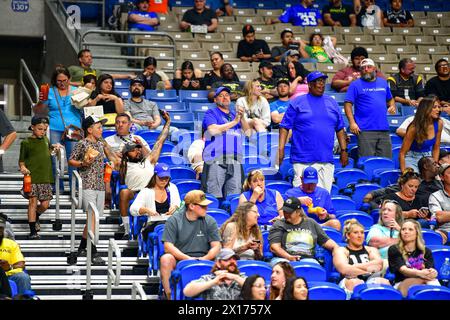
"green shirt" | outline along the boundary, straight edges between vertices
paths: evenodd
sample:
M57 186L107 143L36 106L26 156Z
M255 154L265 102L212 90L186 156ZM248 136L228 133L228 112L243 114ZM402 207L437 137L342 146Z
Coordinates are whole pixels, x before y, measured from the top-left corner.
M45 184L54 183L54 178L52 172L52 167L50 150L50 146L48 138L46 136L41 139L30 137L24 139L21 143L19 161L24 162L27 169L31 172L31 176L32 184Z
M81 82L83 77L88 74L93 74L98 78L102 73L100 70L96 69L88 68L86 69L80 66L77 66L73 65L68 67L71 77L71 81L74 82Z
M323 47L319 46L307 46L306 45L305 50L309 55L310 57L315 59L320 63L333 63L329 58Z

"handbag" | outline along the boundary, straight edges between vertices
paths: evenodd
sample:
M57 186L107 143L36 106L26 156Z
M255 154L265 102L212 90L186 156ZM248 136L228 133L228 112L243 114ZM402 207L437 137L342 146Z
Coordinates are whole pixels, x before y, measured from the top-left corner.
M68 140L69 141L77 141L75 142L82 140L84 137L83 130L80 128L72 124L66 126L58 98L55 94L55 96L58 108L63 124L64 128L65 128L61 138L62 141ZM56 94L57 92L60 98L59 94L58 90L54 87L54 90Z

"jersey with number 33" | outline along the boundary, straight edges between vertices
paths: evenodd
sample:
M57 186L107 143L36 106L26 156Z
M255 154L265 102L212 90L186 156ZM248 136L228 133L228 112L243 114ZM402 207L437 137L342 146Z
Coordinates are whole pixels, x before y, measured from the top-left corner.
M301 5L295 5L285 10L279 18L280 21L284 23L290 23L294 26L317 26L319 19L323 19L322 18L320 11L314 8L306 8Z

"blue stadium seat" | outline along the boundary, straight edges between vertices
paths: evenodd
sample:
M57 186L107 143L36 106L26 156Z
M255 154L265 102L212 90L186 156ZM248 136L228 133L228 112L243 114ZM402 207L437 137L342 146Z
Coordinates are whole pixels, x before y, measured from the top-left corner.
M244 265L240 268L239 269L241 273L245 273L247 277L255 274L259 274L260 275L264 278L266 283L270 283L271 279L272 269L269 264L263 261L254 260L253 263Z
M292 181L293 177L293 174L291 173L291 169L293 169L293 165L290 161L290 156L286 155L285 154L285 159L284 157L283 161L279 167L279 171L281 174L283 178L283 180Z
M189 102L188 106L189 110L195 114L198 113L204 113L207 111L216 107L216 105L215 103L205 102Z
M442 237L439 233L432 230L426 229L422 229L422 235L426 246L433 245L442 245L443 238Z
M332 196L331 200L334 208L336 210L356 210L356 204L351 198L347 196L338 195L336 196Z
M192 143L196 140L200 138L201 138L201 132L192 130L188 131L189 130L179 130L181 131L178 135L178 142L177 146L179 146L179 150L183 150L183 154L187 154L189 148Z
M392 145L395 146L401 145L399 146L401 146L403 142L403 139L399 136L396 134L391 133L390 136Z
M372 180L373 176L373 172L375 169L379 169L383 168L388 169L394 169L395 164L394 161L388 158L380 157L365 157L358 160L357 167L367 173L369 180Z
M185 104L181 102L165 101L163 102L158 102L158 105L159 109L168 111L169 112L182 112L186 111Z
M135 133L135 135L137 135L141 137L143 139L149 144L156 142L156 141L159 136L161 132L162 131L156 130L137 130Z
M244 144L243 147L243 156L256 156L258 155L257 148L255 145L251 144Z
M325 282L312 282L308 283L309 289L309 300L346 300L346 294L344 290L337 285L333 283Z
M208 208L207 213L208 214L215 219L219 228L221 227L224 222L230 218L230 216L225 210L221 209Z
M439 1L419 0L415 0L414 3L414 10L417 11L440 11L442 10L442 6L440 2Z
M333 196L338 195L339 193L339 187L338 189L337 185L333 184L332 186L331 193L330 192L331 196Z
M373 224L373 219L369 214L355 213L348 213L338 216L337 218L341 223L342 227L343 226L345 221L349 219L355 218L356 219L363 225L366 230L370 229L370 228Z
M169 141L165 141L162 146L161 151L161 153L177 153L177 148L173 143ZM151 149L153 149L154 145L154 143L149 143L150 150Z
M400 126L407 117L408 116L389 116L387 117L389 125L389 129L391 133L395 133L396 129Z
M277 180L279 181L282 180L282 176L279 171L273 168L261 168L262 171L266 181Z
M362 203L363 205L363 199L366 194L374 190L380 189L382 187L381 186L377 184L368 183L364 183L362 184L356 184L354 188L354 191L351 197L354 201L356 205L356 209L360 210Z
M206 263L198 261L197 263L190 264L186 266L180 270L180 276L181 276L179 284L177 291L179 293L176 299L184 299L183 290L187 284L188 284L192 281L199 279L203 275L209 274L212 268L210 263Z
M185 194L190 191L193 190L199 190L201 189L201 185L200 181L196 180L186 180L188 179L185 180L173 182L176 184L180 195Z
M306 282L314 281L318 281L322 282L326 281L327 276L326 274L326 270L321 266L317 264L299 261L294 261L296 262L291 262L291 264L294 269L297 276L305 277L304 278L308 281Z
M18 288L16 283L12 280L8 280L9 282L9 283L11 290L11 296L14 297L18 294Z
M237 196L231 198L230 201L230 213L233 214L236 210L239 204L239 195L235 195Z
M340 161L340 156L334 154L333 159L335 167L335 170L345 168L353 168L354 166L354 159L349 157L348 160L348 165L344 167L342 165Z
M130 86L130 80L126 79L123 79L119 80L114 80L114 86L116 90L119 89L126 89L128 90Z
M329 237L337 243L339 243L343 241L343 236L340 232L333 228L325 226L322 226L322 228Z
M394 162L394 167L395 169L399 169L400 168L399 161L399 152L401 148L401 146L395 146L397 147L393 147L392 152L392 159Z
M247 172L249 168L253 168L270 167L270 160L265 157L258 155L254 156L250 155L251 156L244 156L242 162L243 160L242 166L243 164L244 172Z
M149 100L157 102L177 102L178 98L176 90L146 90L145 93L145 98Z
M386 187L392 184L396 184L401 174L400 170L396 169L386 169L382 168L380 169L376 169L373 171L373 175L372 182L379 184L382 187Z
M359 292L359 299L362 300L402 300L403 298L401 293L397 290L392 287L387 285L377 284L370 284L372 285L367 285L367 287L363 289Z
M170 168L171 176L172 180L178 179L182 179L195 180L196 178L196 174L194 170L192 168L184 166L173 166Z
M341 189L346 187L348 183L356 183L361 180L365 180L368 181L369 179L368 175L363 171L359 169L344 169L334 174L336 175L335 176L335 182L337 186Z
M263 232L262 230L263 244L263 253L264 259L265 261L269 261L273 258L273 254L270 250L270 243L268 239L269 233L269 231L265 230Z
M408 297L407 295L408 300L450 300L450 288L442 286L424 285L414 285L409 288L408 293Z
M195 124L194 114L190 112L171 112L170 115L172 120L170 125L180 129L194 130Z
M445 260L445 258L450 258L450 248L446 247L443 248L433 249L432 250L431 248L434 262L434 269L435 269L439 272L438 279L442 279L442 276L440 272L440 269Z
M209 101L208 99L208 95L209 91L207 90L180 90L179 93L179 101L184 102L184 101L189 102L203 102L207 103Z
M212 201L212 203L208 205L208 209L218 209L220 204L218 199L213 195L208 193L205 193L207 199L211 201ZM184 200L184 197L183 198Z
M345 99L346 93L343 93L333 92L328 95L335 99L337 103L341 103L345 102Z
M292 184L288 182L284 181L269 181L271 182L266 182L265 187L268 189L276 190L276 191L280 192L281 195L284 195L286 191L292 188Z
M115 130L103 130L102 132L102 136L105 140L108 137L113 135L117 133L116 132Z
M161 153L158 161L164 163L169 164L167 165L171 166L188 165L189 164L187 160L183 157L181 156L177 153Z
M129 99L131 95L128 88L115 88L115 90L123 100L127 100Z

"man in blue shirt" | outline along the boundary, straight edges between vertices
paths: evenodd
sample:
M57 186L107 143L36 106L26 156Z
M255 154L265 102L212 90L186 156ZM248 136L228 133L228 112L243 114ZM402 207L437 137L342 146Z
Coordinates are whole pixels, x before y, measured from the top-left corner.
M366 58L360 63L361 71L361 77L350 84L345 100L344 107L346 115L349 121L350 131L358 137L358 153L359 157L370 156L376 156L392 158L392 146L389 131L389 125L386 113L386 105L388 105L387 111L391 114L395 114L396 110L395 102L392 95L386 80L376 76L377 69L372 59ZM354 114L351 110L354 105Z
M207 7L215 12L217 17L224 16L224 15L228 16L232 16L233 14L233 7L234 5L233 0L207 0L206 5Z
M319 10L311 7L314 1L315 0L301 0L300 5L294 5L285 10L279 18L273 19L268 19L267 24L273 24L281 22L284 23L290 23L294 26L300 26L304 27L309 26L323 26L322 16Z
M243 107L237 107L237 110L230 109L230 88L222 86L216 89L214 96L214 101L218 107L208 110L205 114L202 125L202 133L205 139L205 147L203 153L204 166L201 179L202 183L202 190L208 193L212 194L220 200L230 194L240 194L242 191L242 187L244 179L244 174L241 162L242 158L242 133L250 134L251 130L247 122L243 117L244 111Z
M154 12L149 12L149 4L148 0L137 0L136 5L138 10L130 11L128 14L128 30L151 31L155 31L155 26L159 25L159 20L157 14Z
M290 86L289 82L287 78L282 78L278 80L277 85L278 100L276 100L270 104L270 108L272 124L272 128L278 128L289 105L289 90Z
M310 203L313 209L314 208L320 207L318 212L309 212L309 207L303 204L304 212L323 226L331 227L339 231L341 227L339 220L337 220L334 214L335 210L332 203L330 193L323 188L317 186L318 180L318 175L317 170L313 167L309 166L304 169L302 179L302 183L301 187L295 187L288 190L285 194L286 197L297 197L303 203ZM300 198L309 197L308 201L300 199Z
M295 175L293 182L293 186L298 186L302 183L300 179L305 168L309 166L315 167L318 172L318 185L330 192L334 176L334 166L333 155L334 137L336 133L341 150L341 159L342 166L348 165L348 154L345 129L343 119L336 101L331 96L324 95L326 79L328 77L319 71L313 71L307 77L309 90L308 94L297 97L291 101L280 125L279 142L279 163L281 164L284 158L284 150L289 130L292 129L292 138L290 160L293 164Z

